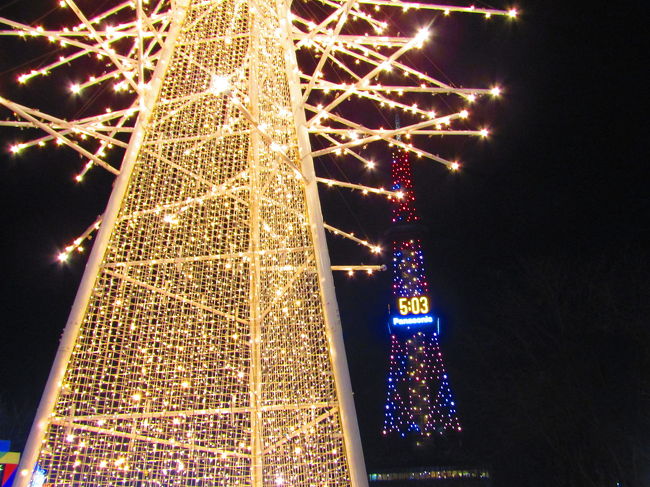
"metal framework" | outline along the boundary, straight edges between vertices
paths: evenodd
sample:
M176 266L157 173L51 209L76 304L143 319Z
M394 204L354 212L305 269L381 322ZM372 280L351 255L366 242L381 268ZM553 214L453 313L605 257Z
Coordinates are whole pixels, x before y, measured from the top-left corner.
M403 93L428 96L451 93L467 104L495 89L460 89L441 82L410 66L404 54L423 45L429 34L422 28L411 37L379 35L387 26L372 13L383 8L415 8L445 14L453 12L514 16L514 12L378 0L324 0L291 8L289 0L227 0L125 1L90 19L74 0L60 1L78 20L74 27L56 30L0 18L1 35L46 38L64 48L64 53L45 66L17 77L21 84L81 59L101 58L99 71L69 88L76 96L108 84L134 98L130 107L88 114L73 121L0 97L0 105L15 115L0 125L41 131L10 149L17 155L27 148L57 144L77 150L87 161L76 179L80 182L91 168L100 167L118 176L105 213L58 256L63 261L99 229L22 461L16 486L27 486L36 467L44 470L51 485L222 485L363 486L367 484L330 269L377 271L377 266L331 266L325 240L325 229L379 252L380 247L322 222L317 183L398 198L401 193L316 176L312 158L337 153L373 165L355 149L380 140L457 169L457 164L397 138L424 135L487 135L483 130L455 130L449 125L469 114L465 109L439 115L403 101ZM369 126L344 108L360 103L393 107L423 119L394 131ZM392 70L411 78L405 82L381 84L380 79Z

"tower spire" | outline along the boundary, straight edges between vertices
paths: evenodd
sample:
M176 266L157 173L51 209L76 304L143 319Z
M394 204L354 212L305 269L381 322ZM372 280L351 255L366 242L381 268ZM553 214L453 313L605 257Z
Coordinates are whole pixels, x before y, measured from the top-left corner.
M398 130L401 128L401 124L399 114L397 111L395 114L395 129ZM401 135L399 132L395 137L395 138L397 141L401 141L402 139Z

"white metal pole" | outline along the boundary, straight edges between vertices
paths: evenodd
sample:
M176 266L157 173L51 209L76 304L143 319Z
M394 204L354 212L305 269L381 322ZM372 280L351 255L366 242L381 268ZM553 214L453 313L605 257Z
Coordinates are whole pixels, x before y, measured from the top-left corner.
M290 3L285 0L278 3L284 11L279 10L281 26L284 33L283 40L286 66L294 120L296 125L302 172L305 179L308 215L314 246L327 332L343 430L343 436L350 472L352 487L367 487L368 483L348 368L343 339L339 313L336 298L318 191L301 91L294 45L291 37L292 25L290 18Z
M259 251L261 250L260 233L260 199L261 183L260 155L261 145L260 134L255 126L251 124L248 166L250 170L250 249L251 254L250 295L250 338L251 342L250 371L251 443L251 487L262 487L264 481L263 458L263 431L261 405L262 399L261 327L262 323L260 304L261 282L261 263ZM259 29L257 24L260 20L257 6L251 1L249 12L249 73L248 88L249 108L253 120L259 123L259 95L258 91L259 81Z
M52 366L50 374L42 397L19 465L14 487L27 487L30 482L61 387L63 380L96 280L119 211L149 122L154 104L158 96L173 50L177 38L191 0L177 0L173 8L171 25L157 65L147 92L144 96L137 122L124 157L119 175L116 179L95 243L91 252Z

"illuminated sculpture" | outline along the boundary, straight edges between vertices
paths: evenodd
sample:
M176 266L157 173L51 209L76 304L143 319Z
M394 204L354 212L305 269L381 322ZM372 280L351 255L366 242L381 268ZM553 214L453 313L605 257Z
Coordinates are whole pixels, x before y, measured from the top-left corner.
M439 320L433 313L425 271L421 237L422 232L416 207L411 164L407 152L399 149L394 151L391 167L393 190L403 192L404 196L394 205L390 236L392 244L392 290L393 300L389 322L391 333L391 346L383 431L384 435L414 436L420 438L461 430L442 355L438 342Z
M379 252L381 248L322 222L317 182L398 198L401 193L316 177L311 159L332 154L350 155L370 165L354 148L376 141L394 142L397 134L482 134L480 130L451 130L450 123L467 115L465 110L440 115L399 101L397 91L418 96L448 93L467 103L494 90L454 88L412 68L403 55L427 41L427 29L421 28L410 37L380 35L388 25L372 16L384 8L420 8L437 13L464 12L515 16L505 11L374 0L324 0L290 9L290 1L228 0L125 1L89 18L74 0L60 0L77 20L71 28L49 29L0 18L4 34L47 39L60 45L56 60L17 77L21 84L82 59L98 58L93 75L68 87L76 97L107 87L134 97L130 107L106 110L88 103L82 117L71 121L0 97L0 105L16 116L0 124L42 132L11 146L17 157L23 150L53 143L75 149L86 161L76 179L81 182L93 166L117 175L106 212L58 256L64 262L95 230L99 230L24 453L16 486L25 487L36 470L52 485L221 485L364 486L366 481L324 234L325 229ZM394 131L368 126L343 109L353 97L356 102L407 110L423 120ZM456 168L452 162L402 142L406 150ZM381 77L391 80L391 71L412 76L395 84L381 85ZM337 270L374 270L377 266L332 266ZM311 149L310 133L319 149Z

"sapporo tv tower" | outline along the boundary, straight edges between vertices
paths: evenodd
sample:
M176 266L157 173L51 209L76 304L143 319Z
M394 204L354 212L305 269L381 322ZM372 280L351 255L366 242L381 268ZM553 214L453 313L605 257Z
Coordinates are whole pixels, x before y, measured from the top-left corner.
M391 335L391 346L383 431L383 436L395 436L420 440L462 431L457 415L455 401L452 394L439 343L439 318L434 314L425 269L422 242L423 228L416 207L411 164L408 152L396 147L392 153L391 174L393 190L402 192L404 196L394 203L392 222L389 232L392 246L392 303L390 307L389 328Z

